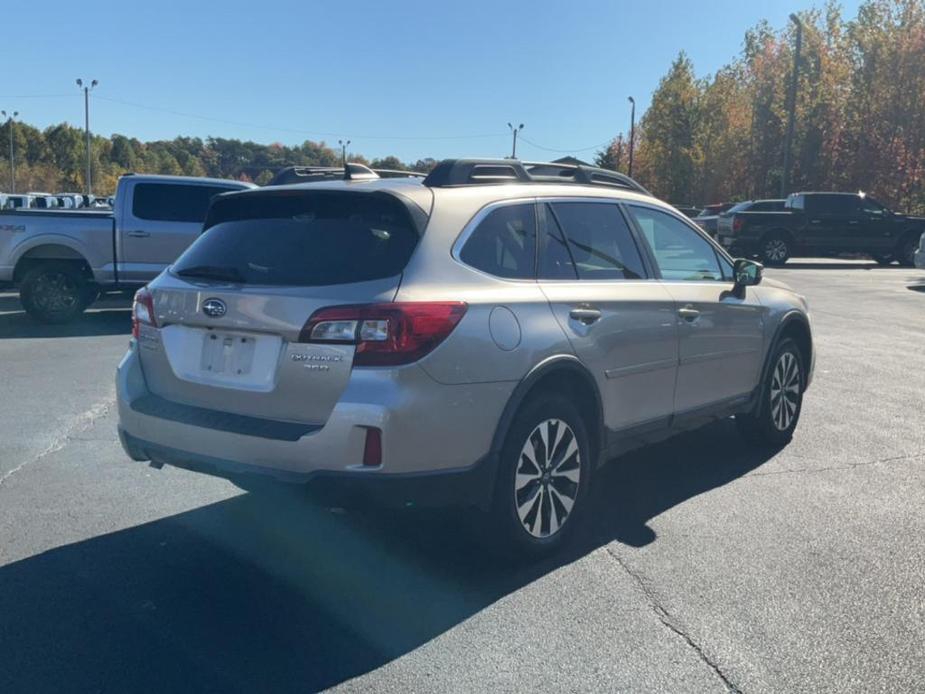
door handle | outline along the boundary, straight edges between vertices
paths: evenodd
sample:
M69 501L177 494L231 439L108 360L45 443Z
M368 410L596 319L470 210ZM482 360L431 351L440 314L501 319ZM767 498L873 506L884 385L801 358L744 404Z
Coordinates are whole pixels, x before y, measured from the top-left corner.
M696 309L689 305L678 309L679 316L688 322L694 322L700 315L700 311Z
M127 235L134 238L146 238L150 236L150 232L142 230L134 230L127 232Z
M812 224L821 224L823 220L819 219L813 219L809 221Z
M858 225L860 221L856 220L849 220L848 223L850 225Z
M586 307L572 309L569 314L570 318L579 322L585 325L591 325L599 320L600 320L602 314L598 309Z

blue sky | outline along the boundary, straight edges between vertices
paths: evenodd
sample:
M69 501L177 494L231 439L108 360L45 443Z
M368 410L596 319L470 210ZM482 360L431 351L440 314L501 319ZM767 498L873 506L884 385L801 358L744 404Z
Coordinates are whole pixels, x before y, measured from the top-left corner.
M286 2L225 0L221 2L42 2L40 12L32 2L7 0L0 60L4 66L0 106L41 127L63 121L83 125L83 103L74 78L100 80L91 102L91 129L100 134L122 133L145 140L173 138L178 135L229 137L292 144L308 139L336 142L341 137L353 141L350 149L373 157L394 154L408 161L426 156L507 155L511 144L506 122L526 123L517 152L523 158L550 158L567 153L590 158L598 146L629 126L628 94L635 96L639 115L678 51L686 50L700 76L714 72L740 51L745 30L765 18L775 27L784 26L791 11L812 8L812 0L718 0L698 3L682 0L588 2L581 0L518 2L471 0L462 2L416 1ZM846 16L855 16L858 0L843 2Z

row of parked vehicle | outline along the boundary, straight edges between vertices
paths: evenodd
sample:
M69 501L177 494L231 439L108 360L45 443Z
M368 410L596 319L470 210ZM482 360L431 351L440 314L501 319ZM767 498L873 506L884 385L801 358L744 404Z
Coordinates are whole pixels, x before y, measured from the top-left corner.
M112 207L114 202L114 196L98 196L76 193L60 193L30 192L23 194L16 194L0 193L0 210L39 209L65 209L98 208Z
M925 231L925 218L895 212L865 193L799 192L782 199L757 200L708 206L693 217L693 221L733 253L760 259L765 265L783 265L791 257L831 257L852 254L868 255L884 266L895 262L910 267L916 263L916 254Z

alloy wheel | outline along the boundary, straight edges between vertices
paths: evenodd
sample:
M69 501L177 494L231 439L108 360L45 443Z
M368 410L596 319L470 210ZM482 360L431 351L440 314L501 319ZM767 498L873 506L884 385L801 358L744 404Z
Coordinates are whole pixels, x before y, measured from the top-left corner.
M524 529L531 535L538 538L547 538L559 532L570 516L578 494L581 468L580 449L574 432L568 424L559 419L547 419L536 426L527 438L520 453L514 480L514 499L517 515Z
M798 409L801 384L800 366L796 357L792 352L787 351L782 354L774 368L770 388L771 417L775 427L780 431L786 431L793 421Z
M43 274L35 283L34 294L34 300L37 307L49 313L60 313L70 311L79 301L77 283L65 273L55 273Z
M779 262L787 258L788 254L787 242L779 238L774 238L767 241L764 246L764 254L767 259L772 262Z

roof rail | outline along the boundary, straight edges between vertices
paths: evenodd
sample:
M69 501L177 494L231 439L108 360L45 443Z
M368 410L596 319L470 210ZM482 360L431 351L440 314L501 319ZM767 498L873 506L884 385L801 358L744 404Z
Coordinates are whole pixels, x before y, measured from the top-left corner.
M651 196L650 192L632 178L618 172L591 166L551 162L533 162L514 159L448 159L439 163L422 182L429 187L450 187L485 184L516 183L547 183L593 185L602 185L630 190Z
M418 172L387 169L372 169L362 164L352 162L348 162L346 167L306 166L288 166L277 171L268 185L280 185L298 183L338 180L372 180L376 178L423 178L425 174Z

